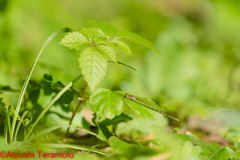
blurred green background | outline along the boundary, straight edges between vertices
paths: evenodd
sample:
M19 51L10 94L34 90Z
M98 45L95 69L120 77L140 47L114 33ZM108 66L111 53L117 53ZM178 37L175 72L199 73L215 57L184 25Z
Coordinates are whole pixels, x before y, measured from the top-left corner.
M60 28L69 27L76 30L89 26L84 22L88 19L93 19L111 24L119 30L126 29L136 33L150 40L162 54L157 54L144 47L129 42L134 56L128 56L119 51L117 60L137 68L137 73L123 66L109 63L107 75L98 87L103 87L115 90L122 90L139 96L151 98L159 104L165 105L173 115L183 121L188 119L188 127L194 127L198 120L193 118L193 124L190 117L211 117L219 120L227 130L240 124L240 67L239 63L240 59L240 0L234 0L148 0L104 0L100 1L94 0L53 0L49 1L37 0L0 0L0 86L10 86L14 89L20 90L24 79L28 73L43 43L51 33ZM33 74L33 79L41 79L44 73L53 75L66 84L81 73L78 64L78 52L64 47L58 44L62 36L51 42L44 52ZM16 105L19 93L6 92L2 96L7 104ZM186 123L182 123L179 127L183 127Z

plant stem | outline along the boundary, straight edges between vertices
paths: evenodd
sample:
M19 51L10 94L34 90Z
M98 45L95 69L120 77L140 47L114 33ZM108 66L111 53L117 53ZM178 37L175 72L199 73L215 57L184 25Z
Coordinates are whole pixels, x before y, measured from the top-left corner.
M81 104L83 103L84 99L87 89L88 86L86 82L83 93L81 97L82 100L80 100L75 110L73 111L72 116L70 120L69 125L71 125L75 116L77 112L80 108ZM70 127L68 127L66 134L67 136L69 133Z

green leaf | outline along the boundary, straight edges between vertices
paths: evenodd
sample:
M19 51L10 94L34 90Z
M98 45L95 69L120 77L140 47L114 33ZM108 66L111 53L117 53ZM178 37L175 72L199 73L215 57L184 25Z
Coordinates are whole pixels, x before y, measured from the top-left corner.
M108 46L112 48L116 48L116 44L115 43L110 41L98 40L97 44L100 45L104 45Z
M102 30L105 34L105 35L110 37L115 35L115 33L116 35L118 31L112 26L106 23L93 20L87 20L87 23L93 26L97 27Z
M200 154L201 150L201 147L199 146L194 146L192 149L191 154L190 152L191 155L196 157Z
M74 97L74 95L72 91L67 90L58 100L57 103L59 103L61 105L66 107L67 106L73 101Z
M122 140L117 138L118 137L111 136L113 137L110 137L108 141L109 141L110 146L115 150L119 150L124 153L128 151L127 150L132 146L126 142Z
M236 153L231 149L227 147L223 147L223 148L210 158L209 160L224 160L234 158L239 158L237 155L236 157Z
M58 87L63 87L65 86L61 83L63 82L61 82L55 77L51 75L44 74L44 81L49 83L51 86Z
M87 46L90 44L88 39L81 33L75 31L70 33L69 33L63 38L62 39L59 43L60 44L71 49L76 49L78 50Z
M100 118L104 119L107 118L111 119L116 116L120 114L122 112L122 108L123 104L121 97L118 94L107 89L100 88L93 92L91 96L90 97L90 101L92 108L92 110L96 113L98 113Z
M163 120L163 115L146 107L139 103L128 99L126 98L124 98L125 101L130 108L134 111L135 115L139 117L143 122L150 126L154 125L157 126L162 126ZM144 98L136 97L137 99L146 104L153 107L158 108L159 108L156 104L156 103L151 100L147 98ZM120 93L119 91L118 93Z
M51 75L44 74L44 78L42 82L44 93L45 95L49 95L53 92L55 92L57 91L53 88L51 87L58 87L63 88L64 86L62 82L61 82L55 77Z
M84 28L79 32L81 33L86 37L89 39L93 39L95 34L99 34L98 33L96 28Z
M92 90L93 90L98 83L102 80L105 75L107 68L107 59L96 49L92 47L88 47L90 48L87 48L81 52L79 60L79 65L82 71L82 75L83 74L86 81Z
M51 84L45 81L42 82L43 86L44 94L46 95L50 95L52 92Z
M124 113L121 113L121 114L117 116L112 119L112 123L120 122L121 121L126 122L132 120L132 119L133 118L128 115Z
M19 92L19 90L12 89L10 86L4 86L0 85L0 90L3 91L17 92ZM1 92L0 92L1 95L3 93Z
M185 142L185 143L183 147L182 154L182 159L184 160L185 157L190 156L191 150L192 152L193 144L189 141Z
M114 42L117 46L118 47L122 50L129 55L132 55L131 51L129 47L129 46L124 43L120 41L116 41Z
M112 134L106 126L100 124L98 125L97 126L97 130L98 128L97 133L99 138L100 136L100 138L102 141L106 141L112 136L114 136Z
M193 144L189 141L185 142L185 143L183 147L181 160L190 159L194 157L198 157L198 155L199 155L201 151L201 147L199 146L193 146Z
M155 156L153 155L159 154L159 150L151 149L142 145L138 145L137 143L133 143L133 142L120 139L112 136L112 137L109 138L109 142L110 146L114 149L112 153L111 152L111 156L116 156L116 158L110 157L112 159L119 159L119 157L122 157L124 159L145 159L152 159L149 157Z
M92 41L102 40L106 40L107 39L105 35L100 29L92 27L88 28L83 28L80 32L86 37Z
M6 111L5 104L6 103L2 102L3 98L0 98L0 115L5 116L6 115Z
M82 75L79 75L79 76L74 79L74 80L70 82L60 91L58 93L52 100L44 109L37 118L33 125L31 127L29 131L24 139L24 141L26 141L30 135L37 124L42 118L54 103L66 92L69 88L73 86L73 85L78 79L82 77Z
M29 95L29 98L32 103L33 104L37 104L38 99L40 94L40 88L36 88L38 89L34 89Z
M183 134L175 134L171 135L173 137L171 138L177 139L182 143L187 142L185 141L189 141L200 146L201 146L201 151L200 155L203 157L209 158L212 157L213 154L217 152L221 149L220 145L215 143L206 143L199 140L191 136Z
M110 138L112 135L113 137L112 133L111 133L106 125L101 123L102 122L97 121L100 119L98 114L94 113L93 116L94 116L92 120L92 122L97 126L92 126L91 125L90 130L93 132L97 134L99 138L103 141L107 141L109 137ZM109 120L108 118L107 120Z
M125 39L139 44L147 47L158 53L159 53L159 51L155 49L151 42L146 39L142 37L137 34L124 30L123 30L118 33L118 37L117 38Z
M123 113L120 113L122 114L115 116L113 119L109 119L107 118L100 122L99 124L103 125L108 126L115 124L119 122L126 122L132 120L132 117L129 116Z
M111 47L103 45L98 45L96 46L99 51L107 58L114 61L115 63L116 61L116 53Z

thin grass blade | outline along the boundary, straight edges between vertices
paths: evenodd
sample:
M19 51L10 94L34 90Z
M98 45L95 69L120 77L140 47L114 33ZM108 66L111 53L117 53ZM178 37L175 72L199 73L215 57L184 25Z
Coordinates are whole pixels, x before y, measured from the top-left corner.
M33 139L37 139L38 137L43 136L43 135L51 132L60 128L66 127L70 127L75 129L78 130L85 132L86 132L99 138L100 138L98 135L93 132L80 128L74 126L68 125L63 125L59 126L55 126L44 130L29 138L28 141L32 141Z
M96 149L84 146L77 145L67 144L63 144L51 143L47 143L49 144L44 144L44 146L45 146L53 148L66 148L78 150L82 150L96 153L103 155L107 155L109 153L99 150L100 149Z
M26 115L27 115L28 111L25 111L22 116L20 120L16 129L15 136L14 137L14 141L18 140L17 139L17 135L22 122Z
M64 28L56 31L48 37L48 38L45 42L40 51L38 54L38 55L29 73L26 78L26 80L25 80L19 96L16 108L16 111L14 115L12 123L12 128L11 126L12 131L10 137L12 139L14 134L15 128L16 123L18 114L20 109L23 98L24 95L28 84L34 69L35 69L35 67L42 53L48 44L50 42L57 36L63 33L72 31L72 29L68 28Z

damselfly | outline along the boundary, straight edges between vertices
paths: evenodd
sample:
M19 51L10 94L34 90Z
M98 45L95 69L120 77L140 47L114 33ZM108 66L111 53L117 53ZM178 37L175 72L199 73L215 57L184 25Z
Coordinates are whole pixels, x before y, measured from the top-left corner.
M141 104L144 106L153 110L164 115L177 121L180 121L178 119L167 114L149 105L145 103L140 100L139 100L134 96L130 95L129 96L127 92L125 95L126 99L127 97L128 99Z

